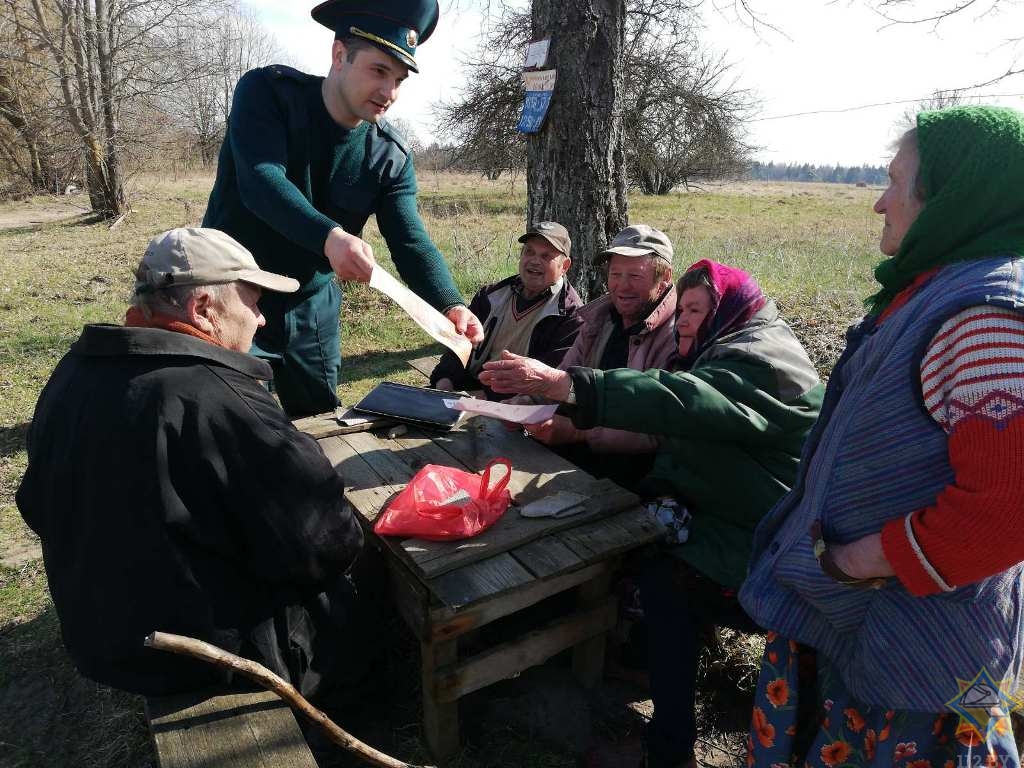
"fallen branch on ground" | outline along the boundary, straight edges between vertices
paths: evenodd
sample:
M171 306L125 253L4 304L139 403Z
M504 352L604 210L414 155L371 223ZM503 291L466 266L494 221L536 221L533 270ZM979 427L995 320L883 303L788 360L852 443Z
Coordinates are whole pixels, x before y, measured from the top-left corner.
M350 734L335 723L323 712L311 704L290 684L257 662L239 657L209 643L185 636L155 631L146 637L144 642L147 647L193 657L215 665L230 669L254 681L275 693L322 728L335 743L355 754L367 762L380 768L432 768L427 766L418 766L398 760L364 743Z

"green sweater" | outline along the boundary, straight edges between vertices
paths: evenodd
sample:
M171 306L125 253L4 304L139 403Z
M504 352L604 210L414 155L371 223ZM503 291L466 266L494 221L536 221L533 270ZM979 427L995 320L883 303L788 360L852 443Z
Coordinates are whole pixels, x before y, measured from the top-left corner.
M644 491L675 496L686 503L693 516L689 540L672 552L723 586L738 588L746 575L755 526L794 483L802 444L819 412L824 391L806 354L771 302L741 330L718 341L687 372L572 369L578 405L572 419L579 428L602 426L658 435L661 444L652 473L644 482Z
M236 86L229 123L203 225L223 230L250 249L262 268L292 276L300 281L304 291L315 291L331 280L333 273L322 251L328 232L339 225L348 233L359 235L370 215L374 213L399 274L412 290L440 310L464 302L442 256L427 234L416 208L416 180L412 161L399 135L384 121L377 125L363 123L350 130L337 125L326 110L320 90L323 79L278 65L246 72Z

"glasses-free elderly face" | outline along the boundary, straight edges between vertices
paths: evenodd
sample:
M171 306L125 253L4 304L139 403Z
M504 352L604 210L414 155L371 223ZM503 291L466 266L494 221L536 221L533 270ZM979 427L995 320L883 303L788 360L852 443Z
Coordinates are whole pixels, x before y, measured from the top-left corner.
M535 236L527 239L522 246L519 263L519 275L524 287L525 298L533 298L551 287L560 278L567 273L571 264L571 259L563 254L542 236Z
M607 277L608 293L617 312L622 316L626 328L643 319L664 291L671 283L671 273L666 277L658 275L658 256L626 256L614 253L609 260Z
M902 143L898 151L889 165L889 185L874 205L874 211L884 216L884 223L879 245L881 252L890 257L897 253L907 232L922 210L924 204L917 196L915 187L920 160L915 141L907 141Z

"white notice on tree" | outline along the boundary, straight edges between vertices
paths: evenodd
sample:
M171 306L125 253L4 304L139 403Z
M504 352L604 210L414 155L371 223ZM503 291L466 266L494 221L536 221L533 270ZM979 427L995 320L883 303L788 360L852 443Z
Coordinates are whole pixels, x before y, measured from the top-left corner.
M442 401L447 408L486 416L509 422L521 424L536 424L544 422L553 417L557 409L558 404L536 405L515 405L470 398L456 399L446 399Z
M457 333L453 323L403 285L379 265L374 265L369 283L371 287L387 295L393 300L422 328L433 338L451 349L459 358L466 367L473 347L466 337Z

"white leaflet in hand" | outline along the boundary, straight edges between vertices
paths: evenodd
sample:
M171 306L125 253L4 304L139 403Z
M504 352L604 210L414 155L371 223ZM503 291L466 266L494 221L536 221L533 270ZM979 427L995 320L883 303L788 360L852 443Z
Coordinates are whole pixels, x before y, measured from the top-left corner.
M558 404L536 405L515 405L471 398L447 399L442 401L447 408L487 416L509 422L521 424L535 424L544 422L553 417L557 409Z
M369 284L373 288L387 295L393 300L422 328L433 338L453 350L465 367L468 362L473 347L466 337L457 333L453 323L403 285L379 265L374 265Z

